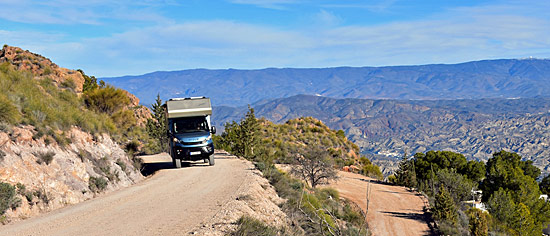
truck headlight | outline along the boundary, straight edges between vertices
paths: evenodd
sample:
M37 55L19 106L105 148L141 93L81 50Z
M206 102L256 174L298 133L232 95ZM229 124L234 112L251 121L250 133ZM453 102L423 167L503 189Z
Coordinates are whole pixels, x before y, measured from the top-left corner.
M180 141L176 138L174 138L173 141L174 143L178 143Z

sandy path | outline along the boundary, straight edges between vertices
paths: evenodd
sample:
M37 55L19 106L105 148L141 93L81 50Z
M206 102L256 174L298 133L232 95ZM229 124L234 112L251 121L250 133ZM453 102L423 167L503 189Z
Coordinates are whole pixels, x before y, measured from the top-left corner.
M374 236L389 235L408 235L413 236L430 234L430 230L427 223L424 219L422 209L424 205L423 199L412 192L408 192L404 187L387 185L374 182L371 182L371 189L369 205L369 210L367 216L367 221ZM357 174L345 172L339 172L340 180L330 185L340 191L341 196L356 202L365 212L367 204L366 195L368 181L370 178Z
M162 169L171 167L171 158L165 154L143 158L154 168L160 169L155 175L133 186L101 196L85 202L47 213L38 217L29 219L12 224L0 227L0 235L181 235L187 233L202 222L210 218L220 210L224 204L237 195L236 191L246 178L246 166L241 160L229 158L220 155L216 155L216 165L198 164L191 167L179 169Z

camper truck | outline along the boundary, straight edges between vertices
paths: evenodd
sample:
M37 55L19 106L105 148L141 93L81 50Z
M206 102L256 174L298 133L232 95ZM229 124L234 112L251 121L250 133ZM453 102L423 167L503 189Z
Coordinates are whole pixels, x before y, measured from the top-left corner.
M214 147L212 139L212 135L216 133L216 128L211 125L210 118L212 114L212 109L210 99L205 97L193 97L189 98L173 98L168 100L165 104L167 121L167 132L170 148L170 154L175 168L181 168L182 161L197 161L202 160L210 165L214 165Z

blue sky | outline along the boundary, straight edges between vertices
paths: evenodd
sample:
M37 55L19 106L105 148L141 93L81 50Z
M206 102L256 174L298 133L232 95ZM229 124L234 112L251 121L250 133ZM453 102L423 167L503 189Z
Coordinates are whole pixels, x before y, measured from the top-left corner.
M23 0L0 0L0 43L21 47L48 57L61 66L73 69L81 68L88 74L100 77L143 74L154 71L200 68L222 69L226 68L247 69L274 67L309 67L406 65L440 63L455 63L485 59L534 57L550 58L550 1L496 1L440 0L423 1L373 0L369 1L351 0L228 0L224 1L172 0L92 0L84 1L62 0L37 1Z

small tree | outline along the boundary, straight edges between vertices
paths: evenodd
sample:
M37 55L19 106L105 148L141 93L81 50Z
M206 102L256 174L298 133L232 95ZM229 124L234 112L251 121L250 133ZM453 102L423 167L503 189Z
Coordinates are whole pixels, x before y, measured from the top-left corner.
M167 126L165 108L159 94L158 93L155 102L151 106L152 114L152 118L148 119L146 127L147 127L147 131L150 137L158 141L160 146L160 151L166 151L168 148L168 138L166 134Z
M304 154L297 158L297 165L293 166L292 172L304 179L311 187L315 188L319 184L325 183L329 181L337 178L337 171L333 167L332 159L329 158L329 153L316 146L308 146Z
M240 124L241 128L241 134L243 149L243 156L248 159L252 159L255 155L254 150L257 145L259 141L258 133L259 129L259 124L256 118L254 113L254 109L249 106L248 107L249 110L245 116L244 120L242 120Z
M432 209L434 219L448 222L452 224L457 224L457 211L455 207L455 204L452 198L445 188L441 185L439 189L439 193L435 197L434 205Z
M83 88L83 92L85 92L97 89L98 87L97 80L95 76L89 76L84 73L83 70L79 69L77 71L82 75L85 81L84 80Z
M479 209L475 208L472 208L467 211L469 218L469 224L470 234L473 236L487 236L488 234L488 227L489 223L488 218L488 214Z
M520 202L516 207L515 212L512 219L512 227L515 232L519 235L541 235L542 229L539 225L536 225L534 220L530 212L528 207L524 204Z
M414 160L409 160L406 154L405 154L402 160L399 164L399 165L398 169L395 174L396 180L398 185L401 185L409 188L413 188L416 187L417 183L414 162Z
M247 159L252 160L256 156L255 149L259 142L259 124L256 118L254 113L254 109L249 106L249 110L243 119L238 123L234 122L225 124L225 129L222 135L222 141L224 146L227 147L232 154L243 157Z

